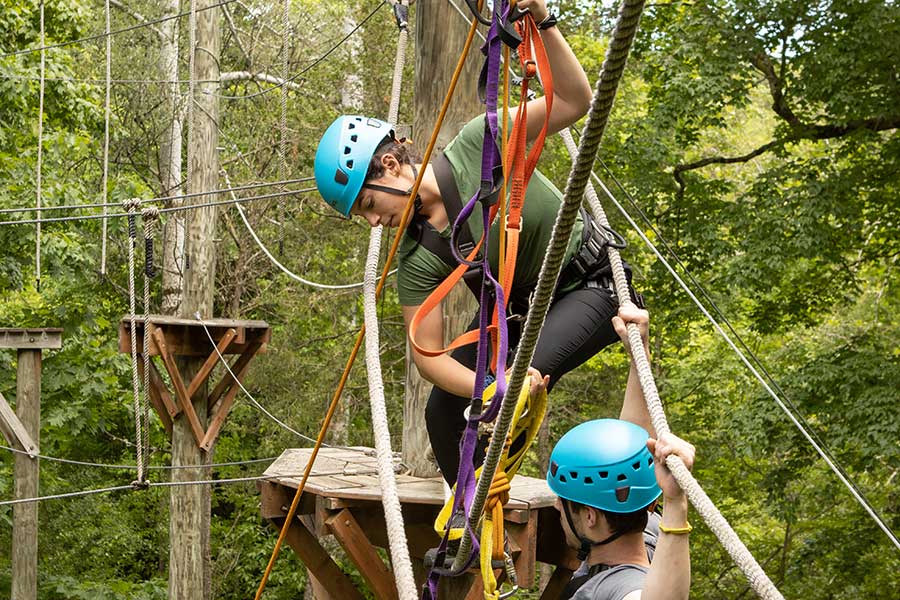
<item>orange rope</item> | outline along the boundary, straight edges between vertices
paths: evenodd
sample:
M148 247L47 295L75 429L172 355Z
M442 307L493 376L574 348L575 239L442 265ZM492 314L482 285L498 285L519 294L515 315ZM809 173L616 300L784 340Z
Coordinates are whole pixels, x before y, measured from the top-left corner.
M365 325L361 328L323 422L300 484L296 492L255 596L255 600L260 600L288 530L294 519L299 502L321 446L336 409L350 372L365 336ZM436 145L438 136L477 29L477 20L473 18L465 44L456 66L427 148L423 157L423 164L427 165ZM387 279L387 275L411 215L414 203L425 172L424 168L420 169L404 211L399 226L383 268L382 274L375 292L376 299L380 296Z

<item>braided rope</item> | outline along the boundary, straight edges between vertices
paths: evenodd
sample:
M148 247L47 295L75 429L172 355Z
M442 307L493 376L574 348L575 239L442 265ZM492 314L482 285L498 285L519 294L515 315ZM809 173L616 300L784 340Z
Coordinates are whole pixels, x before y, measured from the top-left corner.
M523 387L541 329L547 314L586 184L591 174L591 168L610 113L615 95L640 18L644 4L643 0L623 0L602 68L583 134L581 152L570 173L562 203L560 207L516 354L508 387L488 450L471 509L469 525L473 531L477 528L491 482L500 460L504 442L510 427L517 399ZM471 551L472 539L466 529L453 566L454 570L460 569Z
M136 223L135 216L141 204L139 199L134 198L123 201L123 206L128 213L128 255L129 313L133 399L133 406L135 422L137 482L145 482L145 473L143 447L143 424L141 416L141 401L137 357L136 325L135 270Z
M778 598L782 597L757 562L681 460L674 455L667 458L667 464L681 487L706 523L718 538L735 563L747 577L751 586L761 598ZM647 356L644 352L638 325L628 324L627 331L645 400L657 435L670 431L658 393ZM617 296L630 302L626 275L618 249L607 246ZM609 222L592 184L586 185L585 198L591 212L603 226L609 226ZM567 129L560 133L573 159L579 154L572 136Z
M285 180L287 171L287 147L288 143L287 124L287 110L288 86L283 84L280 88L280 113L279 126L280 136L278 150L279 166L278 164L279 180ZM282 81L287 81L289 76L288 53L288 46L290 26L289 15L289 8L290 0L283 0L282 7L282 27L281 70ZM279 252L283 254L286 214L285 197L278 197L278 240Z
M142 450L144 457L144 464L148 464L150 443L149 437L150 427L149 393L150 385L150 353L149 316L152 312L150 308L150 282L155 274L154 263L153 240L158 232L159 220L159 209L155 207L143 207L141 211L145 242L145 258L143 308L144 306L143 365L144 371L141 413L144 431L144 446Z
M111 106L111 50L112 38L110 34L110 0L105 0L106 66L105 97L104 136L101 194L104 201L102 213L105 217L108 211L106 204L108 183L109 148ZM101 262L100 271L101 275L106 276L108 226L108 220L104 217L102 221L101 244Z
M38 119L37 144L36 189L36 205L38 209L37 213L36 233L35 274L36 290L40 292L41 282L41 237L42 231L41 227L40 210L42 202L42 147L45 80L45 2L41 0L40 5L40 43L41 47L40 56L39 110Z
M418 596L410 558L401 505L398 494L393 464L393 456L384 395L384 387L380 362L379 331L376 288L378 279L378 267L383 227L379 225L371 229L363 284L365 339L365 355L373 429L380 487L391 556L398 596L402 600L415 600ZM399 116L399 106L402 87L402 77L409 34L406 24L401 25L398 17L399 34L395 59L388 122L395 123ZM408 1L403 0L395 6L395 15L398 7L405 9Z

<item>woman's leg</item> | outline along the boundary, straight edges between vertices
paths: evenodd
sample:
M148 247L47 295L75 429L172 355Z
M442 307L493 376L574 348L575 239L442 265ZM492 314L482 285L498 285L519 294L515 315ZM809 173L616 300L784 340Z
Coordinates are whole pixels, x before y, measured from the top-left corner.
M548 390L552 388L562 375L582 364L601 350L619 339L610 321L616 313L618 307L609 290L604 287L584 287L568 293L557 300L550 308L535 349L532 365L543 374L550 376Z

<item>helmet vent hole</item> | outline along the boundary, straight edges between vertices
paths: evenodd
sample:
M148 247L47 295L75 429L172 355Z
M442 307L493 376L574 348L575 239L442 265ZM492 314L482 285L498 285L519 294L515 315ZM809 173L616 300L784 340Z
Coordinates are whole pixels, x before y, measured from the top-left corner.
M593 479L590 477L588 476L584 478L583 482L587 485L592 485L593 483Z
M358 140L358 136L357 134L353 134L351 137L351 141L353 142L357 142Z
M346 162L347 168L351 169L353 168L354 160L351 159Z
M608 476L608 472L606 471L600 471L598 474L601 479L606 479Z
M351 153L351 149L349 146L345 146L343 153L346 155Z
M558 463L554 462L551 462L549 471L550 469L551 476L555 477L557 473L558 469Z
M634 462L632 466L635 471L640 470L641 466L640 461Z
M653 464L653 460L652 458L648 458L647 462L648 466L652 465Z
M570 478L574 480L578 478L578 473L574 471L570 471L569 474Z
M352 122L348 124L348 129L355 129L356 125Z
M617 481L623 481L627 480L627 476L624 474L619 474L617 477Z
M559 479L561 483L566 483L567 481L565 475L561 475L560 474Z
M616 489L615 493L617 501L621 503L626 502L630 494L630 487L621 487Z

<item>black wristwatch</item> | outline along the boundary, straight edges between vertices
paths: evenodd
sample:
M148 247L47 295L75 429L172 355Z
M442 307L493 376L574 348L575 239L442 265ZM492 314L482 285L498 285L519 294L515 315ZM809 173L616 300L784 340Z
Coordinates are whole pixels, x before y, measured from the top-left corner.
M547 17L540 22L537 26L539 30L545 30L557 26L558 21L556 16L552 13L548 13Z

